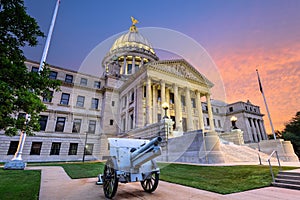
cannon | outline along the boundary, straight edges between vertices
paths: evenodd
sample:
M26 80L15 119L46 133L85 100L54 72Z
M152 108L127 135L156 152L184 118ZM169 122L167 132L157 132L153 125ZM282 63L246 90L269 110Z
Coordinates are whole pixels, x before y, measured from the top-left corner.
M157 137L149 141L150 140L136 139L114 138L109 138L109 144L110 156L105 164L104 171L103 175L99 175L99 179L102 179L103 189L106 198L110 199L114 197L117 191L118 186L119 182L121 183L140 182L142 187L146 192L150 193L156 190L157 186L158 186L160 169L157 166L154 158L161 155L161 148L159 144L161 143L162 139L161 137Z

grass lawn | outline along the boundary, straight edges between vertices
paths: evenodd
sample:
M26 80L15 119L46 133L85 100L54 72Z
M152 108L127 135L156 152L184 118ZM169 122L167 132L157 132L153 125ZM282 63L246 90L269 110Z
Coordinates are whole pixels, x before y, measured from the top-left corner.
M271 185L272 179L268 166L200 166L180 164L171 164L159 163L159 166L161 169L160 179L166 181L205 190L214 192L222 194L228 194L238 192L269 186ZM283 170L295 169L295 167L283 167ZM274 173L277 174L278 172L278 167L273 167Z
M31 200L38 199L39 193L41 176L41 172L38 170L5 170L2 168L0 168L0 199L3 200L9 199L12 200L16 199L17 200L21 199L24 200Z
M223 194L227 194L237 192L268 186L271 184L271 177L268 166L201 166L182 164L174 164L158 163L161 170L160 179L166 181L179 184ZM38 196L40 184L40 171L35 170L31 171L27 170L6 170L0 169L0 199L18 199L27 200L38 199ZM82 178L97 177L99 173L103 173L104 163L98 162L87 162L83 163L80 162L76 163L28 163L27 166L62 166L68 175L73 179ZM282 169L286 170L295 169L295 167L285 167ZM277 173L279 168L273 167L275 173Z

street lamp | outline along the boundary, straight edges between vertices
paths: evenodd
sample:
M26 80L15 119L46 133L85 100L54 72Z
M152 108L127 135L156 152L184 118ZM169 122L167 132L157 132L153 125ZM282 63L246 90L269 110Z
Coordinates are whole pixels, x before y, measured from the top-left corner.
M167 109L168 111L169 106L167 102L164 102L162 105L162 107L165 111L165 116L162 118L164 119L168 118L167 113Z
M236 125L237 117L233 116L230 118L230 119L232 126L233 131L234 129L238 129L238 127Z

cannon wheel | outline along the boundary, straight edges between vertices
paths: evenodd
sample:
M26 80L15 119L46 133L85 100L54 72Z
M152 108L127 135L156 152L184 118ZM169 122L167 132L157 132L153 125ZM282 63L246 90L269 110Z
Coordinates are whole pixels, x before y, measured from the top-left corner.
M141 182L142 187L146 192L151 193L156 190L157 187L159 182L159 174L157 172L153 172L155 173L152 173L150 177Z
M110 157L106 163L104 168L103 181L103 188L105 196L105 197L110 199L114 197L117 191L118 185L118 179L116 171L116 165L114 161Z

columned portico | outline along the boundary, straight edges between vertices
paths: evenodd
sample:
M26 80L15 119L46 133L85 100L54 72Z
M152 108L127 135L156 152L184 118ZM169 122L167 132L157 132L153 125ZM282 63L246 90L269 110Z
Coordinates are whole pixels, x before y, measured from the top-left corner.
M210 94L206 94L206 98L208 110L208 114L210 126L210 130L213 131L215 131L214 123L213 118L212 107L211 105Z

